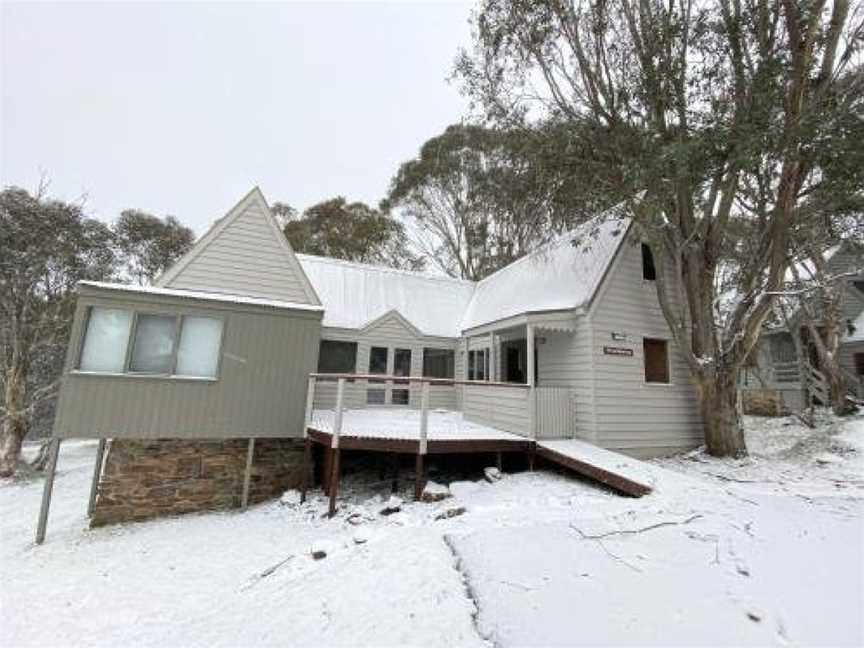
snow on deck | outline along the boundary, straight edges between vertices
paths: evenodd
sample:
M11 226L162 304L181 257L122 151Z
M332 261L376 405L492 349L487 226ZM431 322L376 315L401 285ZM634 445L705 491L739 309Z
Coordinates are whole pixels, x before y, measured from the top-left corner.
M343 417L341 435L368 438L411 440L419 440L420 420L420 410L402 409L371 408L369 409L347 409L343 411ZM464 419L461 412L437 409L429 411L427 439L438 441L452 440L471 441L525 441L524 437ZM335 414L335 410L314 410L310 427L325 433L332 433Z

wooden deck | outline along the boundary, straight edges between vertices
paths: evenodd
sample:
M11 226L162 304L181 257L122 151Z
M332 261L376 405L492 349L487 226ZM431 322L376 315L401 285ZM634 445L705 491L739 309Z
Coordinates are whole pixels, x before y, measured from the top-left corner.
M500 464L502 452L527 454L529 466L533 469L535 455L602 483L623 494L637 497L650 493L652 489L645 466L639 461L576 439L536 440L465 420L460 412L437 410L427 412L424 424L420 425L422 414L416 410L404 409L371 408L343 411L339 418L333 410L316 410L310 413L307 429L307 483L304 487L304 498L311 468L312 444L320 445L324 450L323 486L330 499L330 514L334 514L339 481L341 450L361 450L387 453L416 455L415 497L419 499L425 484L425 458L427 454L496 453Z

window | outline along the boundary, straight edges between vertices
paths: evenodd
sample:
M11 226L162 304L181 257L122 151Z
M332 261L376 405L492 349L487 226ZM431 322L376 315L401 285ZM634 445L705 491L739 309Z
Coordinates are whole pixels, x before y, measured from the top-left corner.
M219 355L222 338L223 322L219 319L208 317L137 313L125 310L91 307L78 366L81 371L213 378L217 376Z
M468 356L468 380L486 381L489 380L489 349L485 349L470 350Z
M129 367L130 372L138 373L169 374L173 364L175 341L177 330L177 317L173 316L153 315L140 314L137 318Z
M388 362L388 348L384 347L376 347L372 346L370 350L368 373L386 375ZM384 388L371 388L367 390L367 404L385 404L386 400L386 392ZM370 379L369 383L379 383L384 381Z
M451 349L429 348L424 348L423 353L423 376L437 378L453 379L455 375L455 351Z
M412 354L410 349L400 349L394 349L394 370L393 372L395 376L410 376L411 370L411 356ZM401 405L409 405L409 389L393 389L391 395L391 403ZM395 380L393 384L407 385L409 381L403 381Z
M645 383L659 383L666 384L670 383L670 374L668 352L668 342L665 340L644 338L643 343L644 359Z
M318 370L319 373L356 373L357 343L349 342L325 340L321 340L319 349Z
M641 243L641 250L642 260L643 280L654 281L656 280L656 270L652 250L646 243Z
M853 357L854 360L855 372L858 376L864 376L864 353L855 353Z
M85 336L80 358L79 367L81 371L120 373L124 371L132 318L132 313L125 310L101 308L94 307L90 309Z
M179 375L215 378L217 374L219 354L222 334L222 321L214 318L195 316L183 316L182 321L175 373Z

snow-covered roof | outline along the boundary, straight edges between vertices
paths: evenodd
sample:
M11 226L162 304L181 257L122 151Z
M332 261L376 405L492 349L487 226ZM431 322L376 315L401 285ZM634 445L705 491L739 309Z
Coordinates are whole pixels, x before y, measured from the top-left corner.
M323 326L358 329L391 311L396 311L424 334L429 336L460 337L459 324L474 290L474 282L441 276L382 267L298 253L297 258L325 307Z
M91 281L81 281L78 285L132 293L179 297L183 298L232 303L245 305L264 306L275 308L321 312L324 307L315 305L234 295L179 289L172 289L150 286Z
M461 321L461 328L465 330L523 313L576 309L589 304L617 250L624 238L630 223L629 219L618 217L608 212L589 221L482 280L477 284L471 301Z

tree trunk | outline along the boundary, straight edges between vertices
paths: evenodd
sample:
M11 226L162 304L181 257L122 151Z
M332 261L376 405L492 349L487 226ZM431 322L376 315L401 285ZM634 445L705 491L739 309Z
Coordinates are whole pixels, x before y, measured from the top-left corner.
M0 477L11 477L15 473L23 441L28 431L29 423L25 408L25 390L21 372L9 371L7 375L7 382L4 397L4 405L6 413L0 433Z
M827 361L823 365L821 369L825 376L828 387L830 405L835 415L842 416L849 414L854 410L854 406L847 398L847 383L842 369L837 362Z
M735 378L735 372L727 369L708 369L697 378L706 444L708 453L720 457L739 457L747 454L741 418L737 402L737 394L738 390Z

